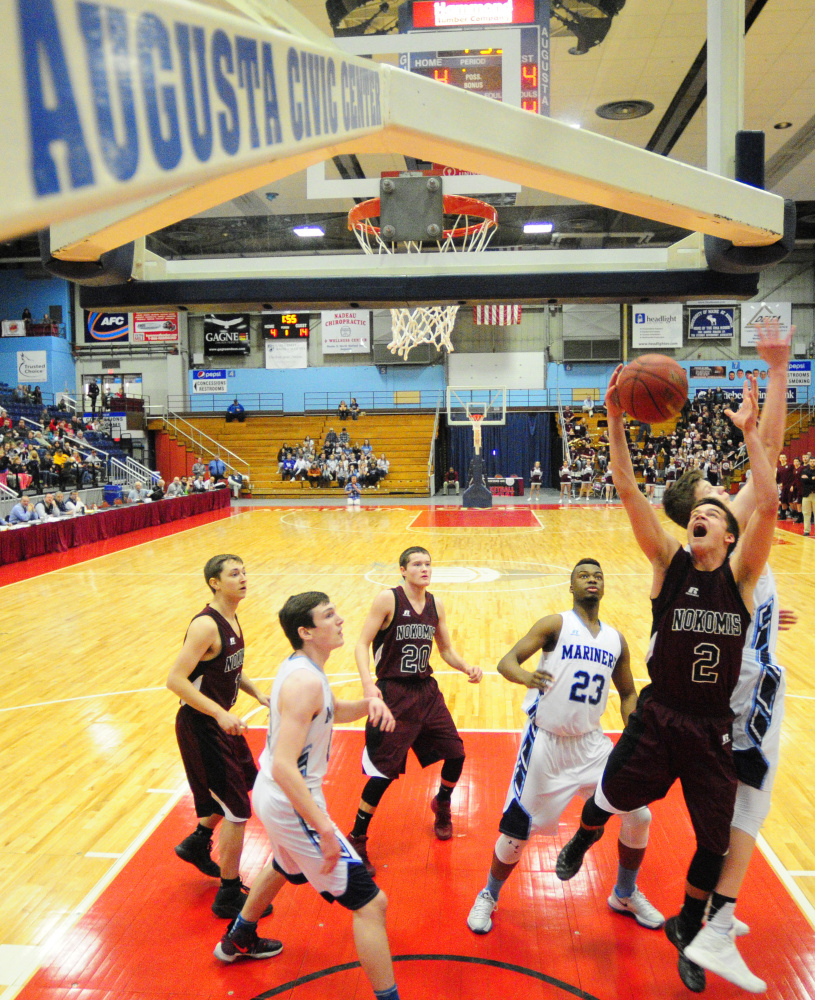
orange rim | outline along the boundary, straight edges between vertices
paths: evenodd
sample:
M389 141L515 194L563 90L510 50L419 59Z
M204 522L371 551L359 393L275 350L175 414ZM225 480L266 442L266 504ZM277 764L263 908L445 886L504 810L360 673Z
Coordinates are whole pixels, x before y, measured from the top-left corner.
M485 225L492 227L497 225L497 210L487 203L474 198L458 195L445 195L443 199L444 215L465 215L478 217L479 221L470 225L444 230L441 239L459 238L476 233ZM381 198L374 198L363 202L353 207L348 213L348 229L353 230L360 228L369 234L380 236L380 227L370 222L371 218L380 217Z

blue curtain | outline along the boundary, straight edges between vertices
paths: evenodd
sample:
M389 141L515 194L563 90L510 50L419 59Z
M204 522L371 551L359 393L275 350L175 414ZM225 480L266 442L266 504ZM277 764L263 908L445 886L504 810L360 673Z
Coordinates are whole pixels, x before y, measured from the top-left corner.
M540 462L543 473L542 486L547 489L552 486L551 454L553 423L553 414L548 412L533 413L517 412L508 412L505 425L482 427L482 452L485 476L492 476L500 473L506 476L514 475L523 478L528 488L529 474L536 460ZM458 473L464 489L464 479L474 454L472 428L468 426L447 426L449 463Z

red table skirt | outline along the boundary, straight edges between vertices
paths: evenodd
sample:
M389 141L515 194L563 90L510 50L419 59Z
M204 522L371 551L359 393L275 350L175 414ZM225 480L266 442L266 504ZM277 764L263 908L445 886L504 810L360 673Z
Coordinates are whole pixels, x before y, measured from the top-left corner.
M225 488L205 493L113 508L93 514L65 517L61 520L39 524L32 524L0 533L0 566L46 554L66 551L71 548L106 539L140 529L170 522L230 505L230 491Z

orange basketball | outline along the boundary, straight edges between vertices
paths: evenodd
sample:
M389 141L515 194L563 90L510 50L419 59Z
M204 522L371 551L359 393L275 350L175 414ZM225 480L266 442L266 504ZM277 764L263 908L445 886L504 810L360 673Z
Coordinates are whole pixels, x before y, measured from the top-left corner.
M658 354L649 354L638 357L622 369L617 381L617 392L621 408L636 419L648 423L656 423L667 419L679 413L687 398L688 382L685 370L674 359Z

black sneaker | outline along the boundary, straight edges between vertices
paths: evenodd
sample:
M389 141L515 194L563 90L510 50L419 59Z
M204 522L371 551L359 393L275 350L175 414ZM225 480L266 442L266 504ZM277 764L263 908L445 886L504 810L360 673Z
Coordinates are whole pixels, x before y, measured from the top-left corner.
M227 885L221 884L211 908L213 913L220 918L234 920L241 912L249 892L249 887L240 882L237 886ZM274 908L269 904L262 913L261 918L270 916Z
M194 831L173 849L179 858L191 864L204 874L216 878L220 877L220 866L211 859L212 841L211 837L206 838Z
M685 957L684 952L685 947L690 944L692 939L688 939L684 936L679 916L672 916L666 922L664 927L666 935L671 943L676 947L679 953L678 966L678 972L681 980L686 987L693 992L701 993L705 990L706 984L705 970Z
M557 859L555 873L560 880L567 881L574 877L580 869L585 855L591 846L601 839L605 828L600 827L593 831L584 831L581 827L560 852Z
M367 872L373 878L376 873L375 867L371 862L367 853L367 847L368 835L364 834L357 837L350 833L347 838L349 843L354 849L364 864Z
M234 919L221 940L214 949L214 955L222 961L230 963L241 957L260 959L274 957L282 951L282 942L275 939L266 939L258 937L256 928L241 927L238 931L234 927Z

